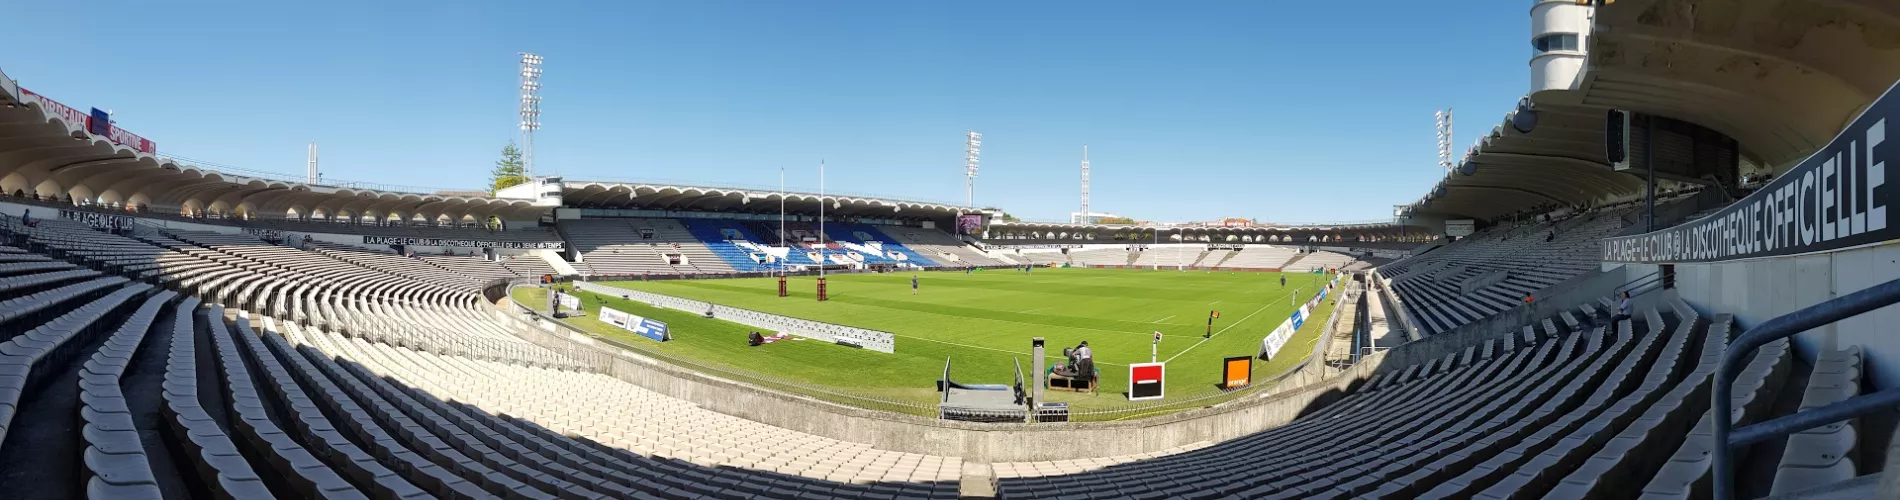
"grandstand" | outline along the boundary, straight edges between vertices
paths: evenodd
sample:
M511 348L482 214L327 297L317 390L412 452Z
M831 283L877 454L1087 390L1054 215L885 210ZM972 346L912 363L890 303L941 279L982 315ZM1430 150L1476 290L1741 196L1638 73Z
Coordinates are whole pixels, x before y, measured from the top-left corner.
M1556 285L1598 266L1600 240L1624 228L1623 217L1630 213L1630 208L1586 214L1566 220L1495 229L1454 242L1426 254L1383 266L1374 273L1380 279L1389 279L1416 323L1412 327L1424 335L1450 330L1515 306L1527 295L1538 295Z
M1900 119L1900 48L1875 34L1900 32L1900 16L1848 0L1816 0L1769 8L1705 2L1533 2L1532 88L1512 113L1391 220L1294 226L1054 223L1005 220L1000 209L879 197L647 182L535 179L557 195L435 191L225 171L167 157L129 132L94 133L85 115L0 76L0 368L0 490L10 498L1558 498L1899 498L1900 344L1885 326L1900 310L1900 224L1887 218L1887 119ZM976 352L1029 366L1030 385L1058 372L1025 350L981 345L979 327L948 328L951 320L1034 329L1038 350L1046 332L1086 331L1102 350L1139 349L1142 359L1102 359L1106 391L1049 396L993 373L949 372ZM624 289L617 304L688 316L657 335L731 340L717 346L601 335L603 300L568 320L514 299L558 287L613 291L611 280L751 301L737 305ZM826 302L769 295L770 275L822 271L897 290L915 276L960 298L940 302L853 290ZM995 391L1010 422L951 421L944 404L954 388ZM1090 317L1042 315L1023 298L1029 283L1053 283L1097 307ZM1137 399L1134 365L1156 360L1200 392ZM929 339L798 315L812 306L947 331ZM914 372L916 351L939 386L842 391L838 379ZM1210 295L1139 319L1110 317L1128 295L1154 305L1178 300L1168 285ZM1276 367L1228 388L1233 373L1182 355ZM1302 291L1268 285L1274 274L1329 272ZM975 270L1024 264L1095 269L1020 273ZM1234 329L1271 306L1298 312ZM784 345L738 338L769 326ZM930 393L936 405L909 405L905 391ZM828 359L877 360L838 369ZM1266 305L1234 312L1243 297Z

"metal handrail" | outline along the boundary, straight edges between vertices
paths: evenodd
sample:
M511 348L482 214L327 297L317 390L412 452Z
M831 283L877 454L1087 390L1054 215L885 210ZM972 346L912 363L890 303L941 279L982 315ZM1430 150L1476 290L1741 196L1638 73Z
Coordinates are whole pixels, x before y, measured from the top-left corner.
M1764 440L1788 435L1884 409L1900 406L1900 387L1854 397L1824 406L1737 428L1732 427L1732 383L1747 363L1747 357L1762 345L1900 302L1900 280L1893 280L1771 319L1744 332L1732 341L1719 362L1711 394L1714 446L1714 499L1731 500L1734 496L1733 454L1737 448Z

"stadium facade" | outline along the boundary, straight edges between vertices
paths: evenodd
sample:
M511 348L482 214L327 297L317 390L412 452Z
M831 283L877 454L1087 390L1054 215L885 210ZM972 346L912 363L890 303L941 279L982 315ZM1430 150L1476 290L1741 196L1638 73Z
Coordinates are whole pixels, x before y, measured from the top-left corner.
M0 421L0 489L57 497L424 497L812 498L1095 497L1163 498L1422 497L1550 498L1796 496L1860 498L1900 497L1895 407L1900 404L1900 340L1885 331L1900 295L1887 122L1900 118L1900 8L1867 0L1623 0L1594 7L1567 0L1531 1L1529 92L1438 182L1382 223L1269 227L1159 227L990 220L1001 211L881 197L621 181L544 180L495 196L237 172L162 157L151 140L0 78ZM840 405L779 386L747 384L616 348L511 302L508 291L551 277L715 278L817 270L952 269L1025 265L1339 272L1336 314L1310 357L1268 390L1155 418L1116 422L962 423ZM795 321L722 309L747 321Z

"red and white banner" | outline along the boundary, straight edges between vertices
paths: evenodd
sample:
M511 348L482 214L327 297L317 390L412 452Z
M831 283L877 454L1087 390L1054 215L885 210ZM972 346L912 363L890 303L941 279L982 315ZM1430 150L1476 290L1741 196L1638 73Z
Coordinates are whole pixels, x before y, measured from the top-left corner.
M23 88L20 90L27 103L38 102L43 110L61 119L69 125L76 125L84 129L90 117L85 113Z
M148 154L157 154L156 144L151 141L123 129L115 125L110 127L107 139L112 142L130 147L138 151Z
M90 130L90 116L86 113L21 87L20 91L26 103L38 102L42 109L71 125L78 125L83 130ZM147 154L157 154L156 143L113 125L105 138L114 143L126 146Z

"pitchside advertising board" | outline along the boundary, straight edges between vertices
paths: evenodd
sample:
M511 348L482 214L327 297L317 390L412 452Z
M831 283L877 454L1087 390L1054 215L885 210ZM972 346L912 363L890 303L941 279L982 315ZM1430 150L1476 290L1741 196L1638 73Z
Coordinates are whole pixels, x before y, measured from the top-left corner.
M664 341L669 340L668 327L666 323L619 311L605 307L601 307L597 317L601 321L657 341Z
M1267 336L1263 339L1258 356L1262 359L1271 360L1303 325L1310 315L1313 307L1326 298L1329 292L1329 288L1322 288L1316 295L1294 312L1290 318L1281 324ZM1336 277L1330 282L1336 284L1340 278Z
M1711 216L1665 230L1645 234L1606 239L1603 249L1603 261L1633 263L1690 263L1814 253L1900 239L1900 229L1891 221L1888 208L1900 194L1885 184L1896 144L1887 144L1889 119L1900 119L1900 98L1891 87L1827 146L1754 193Z
M1132 401L1143 400L1160 399L1164 397L1165 363L1138 363L1130 365L1129 370L1130 389L1128 399Z
M1252 369L1252 358L1247 356L1223 358L1223 389L1233 389L1243 387L1250 384Z

